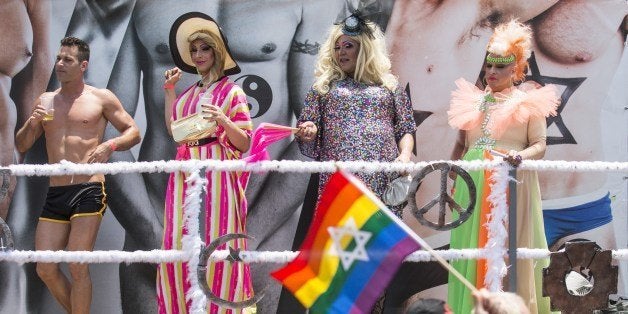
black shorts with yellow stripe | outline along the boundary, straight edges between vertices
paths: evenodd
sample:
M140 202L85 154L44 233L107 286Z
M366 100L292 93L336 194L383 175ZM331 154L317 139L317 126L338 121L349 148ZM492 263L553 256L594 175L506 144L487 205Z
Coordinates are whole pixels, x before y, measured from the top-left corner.
M102 217L107 207L107 197L104 186L104 182L88 182L79 184L49 187L45 204L39 219L42 220L63 223L69 223L71 219L84 216L92 216L97 215Z

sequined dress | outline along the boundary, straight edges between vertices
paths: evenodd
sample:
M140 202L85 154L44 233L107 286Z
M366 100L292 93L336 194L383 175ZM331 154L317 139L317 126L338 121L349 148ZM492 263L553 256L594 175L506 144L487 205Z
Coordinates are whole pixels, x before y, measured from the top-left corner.
M298 141L302 154L319 161L377 161L390 162L395 160L399 154L397 143L406 134L414 134L416 129L410 100L402 89L391 91L385 87L358 82L351 78L332 82L328 93L322 94L313 88L307 94L299 122L310 121L314 122L318 129L317 138L310 142ZM380 199L389 182L398 175L388 173L362 173L355 173ZM329 174L321 173L319 188L319 196L328 179ZM391 208L399 217L402 208Z
M546 135L546 116L555 115L558 102L554 86L548 86L538 89L525 90L513 87L500 93L493 93L479 89L464 79L456 81L458 89L452 93L452 101L448 115L451 126L465 131L465 151L464 160L494 159L488 150L496 150L505 153L511 150L522 151L540 141L544 142ZM542 216L540 187L536 171L518 169L517 174L517 248L528 248L547 249ZM488 234L486 227L492 208L487 197L491 194L492 170L469 171L476 186L476 204L471 217L460 226L451 231L450 249L480 248L486 245ZM549 298L542 296L541 275L542 268L548 266L548 260L520 260L517 265L517 292L524 300L532 313L549 313ZM454 313L470 313L473 306L472 292L450 273L448 287L448 303ZM484 287L484 281L487 269L486 260L470 260L454 260L451 265L478 288ZM454 199L459 204L466 207L469 202L469 193L466 185L462 179L457 178ZM534 156L542 156L545 150L530 154ZM527 152L534 151L534 147Z

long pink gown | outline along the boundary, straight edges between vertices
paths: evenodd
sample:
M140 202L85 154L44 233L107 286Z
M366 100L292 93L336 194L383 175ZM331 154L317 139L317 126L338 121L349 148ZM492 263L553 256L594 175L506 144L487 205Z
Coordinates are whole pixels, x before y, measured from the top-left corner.
M205 243L209 243L218 237L230 233L246 233L245 229L247 212L247 205L245 195L245 183L240 172L227 172L214 171L205 173L208 183L204 200L205 206ZM157 294L159 313L187 313L192 301L186 299L186 294L190 288L188 277L197 275L188 273L187 263L163 263L158 266L157 287ZM206 280L213 293L222 299L236 302L251 298L253 291L249 266L243 263L217 262L208 264ZM188 232L184 225L184 205L187 185L185 181L188 173L176 172L171 174L168 182L165 206L164 224L163 249L182 250L181 239ZM206 89L213 94L213 104L221 107L226 116L250 136L252 127L246 96L239 86L224 77ZM223 128L219 126L214 136L218 139L205 145L188 147L184 144L178 147L176 160L196 159L203 160L208 159L225 160L240 159L242 155L229 141ZM201 93L205 92L205 88L193 85L178 97L173 108L173 119L179 119L200 110L198 100ZM237 313L237 311L219 307L215 304L210 303L207 308L209 313ZM228 243L235 249L246 250L246 243L243 238ZM219 251L227 246L220 246Z

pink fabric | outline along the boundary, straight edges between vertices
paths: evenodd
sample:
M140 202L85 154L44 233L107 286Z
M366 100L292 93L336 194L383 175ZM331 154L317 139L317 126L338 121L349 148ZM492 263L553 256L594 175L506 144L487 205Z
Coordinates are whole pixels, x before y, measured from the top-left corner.
M492 135L493 133L498 139L507 129L509 125L513 125L526 123L533 118L553 116L557 114L556 110L560 102L555 85L547 85L537 89L533 89L526 92L520 90L516 90L511 97L507 98L507 100L502 106L498 106L493 112L491 121L493 122L490 126ZM498 92L495 97L499 97Z
M448 114L449 125L460 130L470 130L477 126L481 123L482 113L478 108L484 98L485 92L481 90L474 85L462 78L460 78L454 82L458 88L452 92L452 97Z
M499 139L509 125L525 123L533 118L553 116L557 114L556 110L560 102L556 87L552 85L548 85L538 88L531 88L532 84L526 84L520 89L516 89L509 94L494 93L493 95L501 104L491 107L491 118L490 123L487 127L493 139ZM455 81L458 88L453 92L448 116L450 126L462 130L470 130L480 125L484 116L481 108L485 95L491 92L489 88L485 91L481 90L471 83L462 78Z
M269 154L267 150L268 145L288 137L293 133L293 128L275 124L267 123L261 123L254 132L252 138L250 155L243 159L248 163L258 162L269 159ZM241 175L241 184L245 187L247 186L250 173L246 172Z

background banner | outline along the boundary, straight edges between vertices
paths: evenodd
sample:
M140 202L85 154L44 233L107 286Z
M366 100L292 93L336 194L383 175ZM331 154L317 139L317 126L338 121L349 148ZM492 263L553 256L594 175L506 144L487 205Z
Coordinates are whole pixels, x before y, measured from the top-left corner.
M534 47L527 79L558 86L562 100L558 116L548 119L548 145L545 159L576 161L627 161L628 108L628 55L626 45L628 4L623 0L521 1L282 0L9 0L0 2L0 164L19 163L38 164L47 162L43 138L25 156L14 154L14 134L30 114L34 100L44 91L59 88L52 70L61 37L74 35L90 43L91 57L86 77L88 84L112 90L141 127L143 142L128 152L116 152L110 161L146 161L174 159L176 145L167 133L164 121L163 71L174 67L168 43L169 28L175 19L188 11L200 11L213 17L223 29L242 72L231 77L247 94L254 125L266 122L293 127L313 78L316 55L329 27L357 7L385 30L394 72L412 99L416 121L416 161L447 160L454 146L457 132L448 126L446 113L455 79L462 77L472 82L480 79L486 45L494 26L515 17L533 27ZM627 178L622 174L539 171L549 245L555 251L568 239L589 239L606 249L627 248ZM249 203L248 233L256 239L248 243L251 250L281 251L294 249L306 231L315 198L305 196L314 186L316 175L272 172L251 175L247 195ZM95 250L148 250L160 247L167 174L157 173L107 176L110 212L105 215ZM156 313L155 264L99 264L90 266L93 284L92 313ZM0 263L0 313L59 313L63 312L35 273L35 264ZM0 201L0 210L9 210L8 221L18 250L34 250L34 232L49 180L42 177L13 178L9 195ZM442 297L446 292L446 272L435 263L403 263L403 278L395 278L387 291L388 302L399 304L413 297ZM279 265L257 263L252 265L256 290L268 285L266 296L258 306L258 313L293 313L294 300L281 293L281 286L268 275ZM403 219L434 248L448 249L449 233L422 227L407 209ZM271 159L305 159L291 138L270 146ZM439 189L438 178L429 178L421 187L418 204L425 204ZM619 296L628 297L627 261L620 265ZM177 93L198 79L195 75L184 74ZM609 196L612 209L586 205ZM116 136L114 128L108 128L104 139Z

